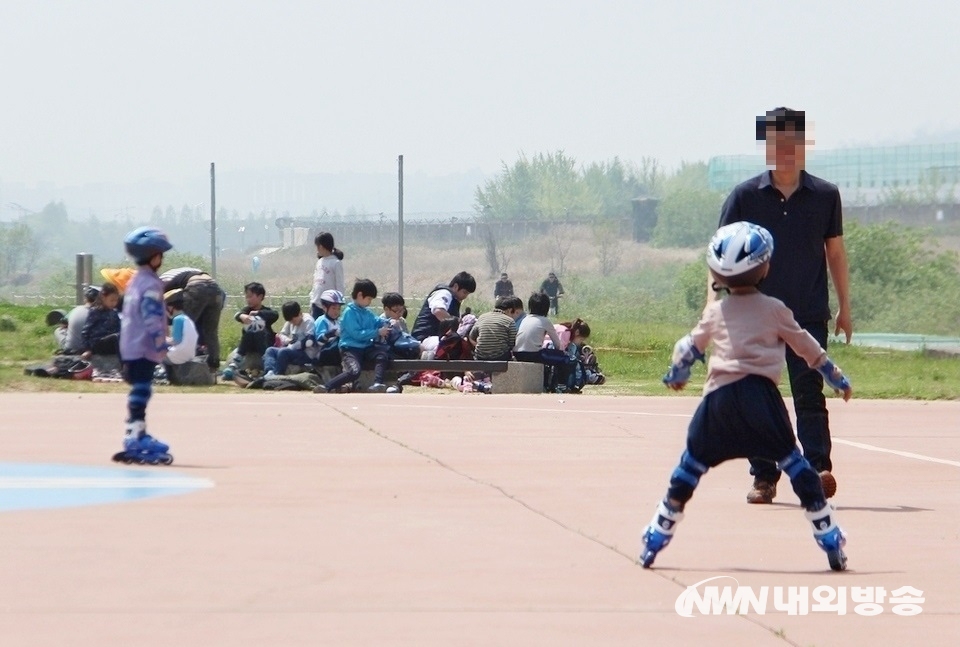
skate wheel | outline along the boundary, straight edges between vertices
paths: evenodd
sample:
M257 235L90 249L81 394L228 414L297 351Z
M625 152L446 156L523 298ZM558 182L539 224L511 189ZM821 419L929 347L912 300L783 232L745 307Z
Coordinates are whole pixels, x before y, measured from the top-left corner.
M652 551L646 551L640 556L639 562L643 568L649 568L653 563L656 556L656 553Z
M171 465L173 462L173 456L168 454L167 454L160 460L160 464L167 465Z
M847 564L847 558L843 551L838 549L829 551L827 553L830 568L835 571L842 571L846 570Z

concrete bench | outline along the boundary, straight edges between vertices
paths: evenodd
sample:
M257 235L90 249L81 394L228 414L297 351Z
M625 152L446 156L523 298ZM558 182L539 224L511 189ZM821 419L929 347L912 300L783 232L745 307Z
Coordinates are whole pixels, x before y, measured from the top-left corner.
M543 365L538 363L506 361L456 360L406 360L394 359L388 368L386 376L388 385L402 374L423 371L438 371L445 376L467 372L483 372L491 376L493 387L493 393L541 393L543 389ZM359 381L360 388L365 389L373 383L373 369L365 367L361 374ZM328 380L340 371L338 367L323 367L321 374L324 380Z

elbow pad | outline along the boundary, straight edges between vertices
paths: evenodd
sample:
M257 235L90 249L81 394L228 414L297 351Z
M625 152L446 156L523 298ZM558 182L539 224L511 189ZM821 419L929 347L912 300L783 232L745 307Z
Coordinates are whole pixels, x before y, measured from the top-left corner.
M826 362L817 369L821 374L830 387L836 390L845 391L851 388L850 382L843 374L837 366L828 358ZM835 379L834 374L835 370L839 374L839 378Z
M691 367L698 361L705 362L705 355L694 344L691 336L687 335L676 343L673 355L675 359L668 372L663 378L663 382L668 385L684 384L689 381L691 373Z

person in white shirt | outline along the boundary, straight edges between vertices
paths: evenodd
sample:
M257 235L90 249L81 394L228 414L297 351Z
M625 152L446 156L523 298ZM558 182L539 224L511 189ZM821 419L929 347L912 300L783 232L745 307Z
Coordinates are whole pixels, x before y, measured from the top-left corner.
M310 296L311 302L311 317L315 320L319 320L324 314L321 296L326 290L335 290L341 293L345 292L345 287L342 263L344 256L343 252L335 247L333 235L328 232L321 232L315 238L318 259L315 268L313 279L313 285Z
M171 364L183 364L192 360L196 355L196 349L199 337L195 324L183 311L183 289L178 288L165 292L164 299L168 316L171 321L171 334L167 339L168 349L166 361Z

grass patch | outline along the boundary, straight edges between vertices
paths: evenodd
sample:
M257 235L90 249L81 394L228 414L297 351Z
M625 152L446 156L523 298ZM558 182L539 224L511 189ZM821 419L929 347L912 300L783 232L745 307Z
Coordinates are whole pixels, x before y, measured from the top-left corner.
M668 366L674 342L689 330L686 326L663 323L640 323L615 319L607 320L591 318L590 323L594 332L591 342L609 382L601 387L589 387L587 393L618 395L651 395L681 397L699 397L705 376L705 368L698 364L686 390L678 394L665 388L660 381ZM834 344L830 346L830 357L842 367L853 383L854 397L869 399L953 400L960 398L960 357L935 355ZM126 386L122 384L80 382L24 376L24 366L50 358L55 347L52 330L44 320L51 307L0 305L0 318L13 322L15 330L0 330L0 391L126 392ZM229 306L221 320L221 339L224 356L239 341L240 327L232 318ZM779 388L786 397L790 394L785 376ZM197 392L196 387L161 387L167 389ZM231 385L221 385L215 391L231 392L236 388Z

